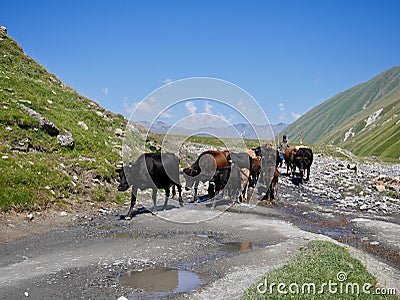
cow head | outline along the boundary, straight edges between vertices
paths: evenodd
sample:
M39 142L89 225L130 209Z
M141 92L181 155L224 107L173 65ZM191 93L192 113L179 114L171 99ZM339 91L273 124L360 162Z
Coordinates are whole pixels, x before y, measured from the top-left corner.
M300 173L300 177L303 178L305 170L311 163L310 159L308 157L302 156L301 157L297 156L296 158L295 156L296 164L299 168Z
M120 183L118 187L118 191L126 191L130 186L125 175L124 168L122 168L119 172L120 179Z
M195 181L194 175L195 176L197 175L197 173L193 168L189 167L182 169L186 182L186 189L187 189L193 186Z

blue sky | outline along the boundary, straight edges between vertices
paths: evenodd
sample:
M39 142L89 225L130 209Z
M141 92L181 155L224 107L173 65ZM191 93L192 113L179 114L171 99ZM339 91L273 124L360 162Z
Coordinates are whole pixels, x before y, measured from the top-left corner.
M273 124L280 122L291 123L300 115L338 93L367 80L391 67L399 65L400 53L400 1L381 0L371 1L338 0L332 1L123 1L29 1L13 0L1 3L0 24L7 27L9 35L17 41L28 54L69 85L85 96L96 101L109 110L129 116L134 106L154 90L171 81L197 76L219 78L234 83L249 92L262 107ZM165 115L164 121L172 123L194 109L187 104L184 109ZM210 111L210 102L196 105L196 112ZM225 114L223 108L213 113Z

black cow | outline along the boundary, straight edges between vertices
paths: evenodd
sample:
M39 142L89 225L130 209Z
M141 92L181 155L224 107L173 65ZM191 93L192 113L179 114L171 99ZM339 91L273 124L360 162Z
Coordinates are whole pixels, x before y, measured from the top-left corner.
M137 190L140 189L142 190L152 188L153 212L156 213L156 201L157 189L164 189L166 196L165 195L164 210L166 208L170 194L170 187L175 185L178 189L180 206L183 206L183 202L181 194L181 187L179 179L179 160L173 153L165 153L161 154L157 153L144 153L132 164L124 167L120 172L120 183L118 187L118 191L126 191L132 184L132 192L130 209L127 215L127 219L131 218L136 200Z
M246 168L249 170L251 169L252 161L252 159L249 154L244 152L239 152L241 153L230 153L227 157L228 163L231 164L233 164L232 163L236 165L240 168Z
M312 164L313 160L313 153L311 149L307 147L299 147L295 153L294 156L294 160L295 166L299 167L300 173L301 182L303 181L303 177L304 175L306 169L307 171L307 176L306 180L308 181L309 180L310 172L310 168Z
M264 146L260 148L262 158L261 165L261 175L263 182L267 188L266 195L262 198L265 199L269 198L272 199L277 196L278 184L278 179L279 173L277 169L277 156L279 156L279 152L271 146Z
M222 190L227 192L230 199L239 199L239 201L243 201L242 189L241 170L239 166L232 164L234 165L229 165L222 168L218 168L214 176L210 182L210 187L215 187L215 193L219 193ZM213 207L215 207L216 200L214 197ZM214 191L211 191L209 187L209 194L214 193Z

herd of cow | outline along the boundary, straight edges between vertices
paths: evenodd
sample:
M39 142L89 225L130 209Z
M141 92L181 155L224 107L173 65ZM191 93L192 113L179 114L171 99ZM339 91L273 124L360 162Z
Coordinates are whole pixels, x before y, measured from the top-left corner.
M165 195L164 210L172 191L173 198L178 188L179 202L183 207L182 190L179 175L183 175L186 181L185 189L194 188L194 202L198 200L197 194L199 182L208 183L208 198L214 200L211 207L215 207L217 195L226 193L232 201L248 201L247 191L249 187L255 187L257 183L264 184L267 189L263 199L275 199L278 195L278 179L279 175L278 166L282 164L282 159L278 151L268 144L246 152L235 153L230 151L209 150L202 152L191 166L180 170L178 157L172 153L144 153L133 163L124 166L120 171L120 183L118 187L118 191L126 191L132 185L131 205L126 218L129 219L133 214L138 189L152 188L153 212L156 212L156 197L158 189L165 189ZM302 146L287 148L284 154L284 158L287 169L287 174L294 176L297 167L300 173L300 181L302 182L306 170L309 181L310 167L313 161L312 149Z

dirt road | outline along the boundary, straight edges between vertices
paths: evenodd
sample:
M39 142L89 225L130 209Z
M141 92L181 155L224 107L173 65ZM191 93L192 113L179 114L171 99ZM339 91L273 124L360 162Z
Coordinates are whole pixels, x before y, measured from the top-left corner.
M23 298L27 296L32 299L62 298L67 299L115 299L121 296L139 298L169 296L174 298L189 297L195 299L238 297L263 274L283 263L299 251L299 247L313 239L330 239L325 236L304 231L273 216L277 213L276 208L258 207L258 214L249 209L243 208L241 213L213 211L203 206L186 205L180 209L175 208L159 213L160 217L188 222L201 216L212 219L205 222L185 224L163 220L149 213L140 213L129 221L120 219L120 215L126 212L126 208L111 210L109 214L94 216L92 221L79 215L70 226L60 226L47 232L6 243L0 244L0 294L2 298L15 299ZM163 277L154 277L153 286L146 289L130 287L129 270L142 270L166 267L187 272L178 275L177 281L185 282L178 292L173 292L177 286L157 288ZM384 283L393 285L395 280L400 278L396 270L365 254L359 254L377 274L387 274ZM167 274L167 279L175 275ZM138 286L142 283L132 282ZM195 289L188 292L184 289Z
M321 183L323 174L327 173L326 161L317 159L310 182L299 186L289 176L281 175L280 182L279 201L263 206L236 205L230 208L223 202L213 211L207 202L195 205L187 203L180 209L177 201L171 201L167 211L159 212L157 217L143 209L131 220L121 218L128 210L128 206L114 205L104 208L94 207L62 213L58 211L47 211L29 221L25 217L6 215L0 221L0 298L14 299L116 299L123 296L134 299L169 297L169 298L214 299L240 298L243 292L264 274L285 262L310 240L321 239L350 244L350 252L362 261L382 285L400 291L400 239L398 234L400 227L398 215L362 211L353 205L359 196L354 196L346 202L335 194L335 190L341 187ZM346 173L346 188L350 189L354 181L362 185L359 176ZM139 196L140 202L151 207L150 196L145 192ZM374 208L373 200L375 196L372 192L370 198L365 198ZM257 192L253 196L256 200L261 196ZM367 181L369 177L365 176L361 180ZM163 195L159 195L161 205ZM190 195L186 195L186 203Z

